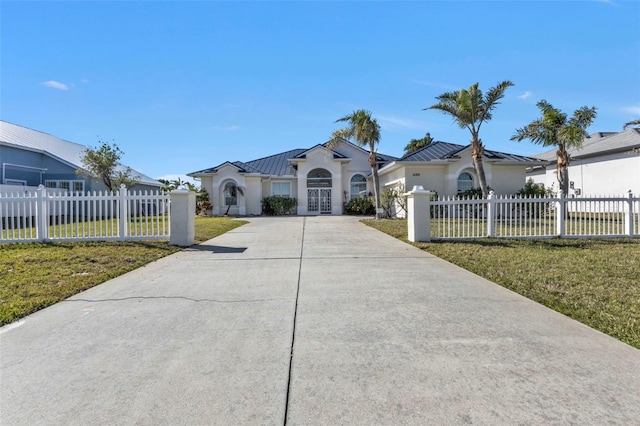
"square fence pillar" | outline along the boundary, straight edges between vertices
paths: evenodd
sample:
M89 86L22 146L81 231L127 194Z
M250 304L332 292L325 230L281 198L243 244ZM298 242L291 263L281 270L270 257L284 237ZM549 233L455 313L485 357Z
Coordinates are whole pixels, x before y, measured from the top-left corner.
M414 186L410 192L403 194L407 196L407 213L408 239L412 242L428 242L431 240L430 235L430 221L431 217L430 204L430 198L433 192L426 190L421 186Z
M178 189L170 193L171 200L170 237L170 244L184 247L193 245L195 236L195 223L196 193L183 189Z

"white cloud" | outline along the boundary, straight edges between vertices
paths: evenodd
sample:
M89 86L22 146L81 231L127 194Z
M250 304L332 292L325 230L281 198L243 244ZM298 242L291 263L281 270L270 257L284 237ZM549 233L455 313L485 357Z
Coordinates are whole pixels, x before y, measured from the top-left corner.
M524 91L526 92L521 95L517 97L520 99L527 99L532 96L532 92L528 91Z
M426 128L425 124L416 120L409 119L400 117L390 116L379 116L378 118L381 123L381 127L395 128L416 129L422 129Z
M622 111L628 114L636 116L640 116L640 105L636 105L632 106L624 107L623 106Z
M56 81L51 80L43 82L42 81L41 85L52 88L65 91L69 89L69 86L63 83L58 82Z
M213 127L214 130L229 131L236 131L241 129L241 127L237 125L233 125L229 126L225 126L227 127L221 126L217 126Z

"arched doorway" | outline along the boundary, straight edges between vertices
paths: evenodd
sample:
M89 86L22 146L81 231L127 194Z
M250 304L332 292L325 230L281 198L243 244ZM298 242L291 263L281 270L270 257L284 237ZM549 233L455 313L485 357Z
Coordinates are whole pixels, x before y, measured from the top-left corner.
M330 172L324 169L318 168L308 172L307 177L308 202L307 209L308 213L315 214L331 214L331 198L332 176Z

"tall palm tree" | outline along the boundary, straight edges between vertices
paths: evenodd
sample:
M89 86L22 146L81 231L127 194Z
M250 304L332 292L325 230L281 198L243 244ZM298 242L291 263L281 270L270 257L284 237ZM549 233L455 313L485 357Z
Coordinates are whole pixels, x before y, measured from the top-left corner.
M380 199L379 192L379 186L378 167L376 155L377 148L380 138L380 127L376 119L373 119L370 111L359 109L350 114L336 120L336 122L347 122L347 127L334 131L330 140L327 145L327 149L332 149L344 140L349 140L353 139L356 144L369 149L369 155L368 159L372 170L374 195L376 210L376 218L379 218Z
M597 115L596 108L584 106L575 111L572 117L568 118L566 114L555 108L545 100L541 100L536 105L540 109L542 116L522 128L517 129L511 140L521 141L527 138L534 143L546 146L557 146L556 159L557 178L560 188L564 194L568 193L569 186L568 169L570 158L568 150L572 148L580 148L585 138L589 138L585 128L590 126Z
M640 119L636 119L628 122L624 124L623 129L624 130L625 130L630 127L635 128L639 126L640 126Z
M423 110L432 109L439 110L451 116L460 128L467 128L471 134L471 153L475 170L477 175L482 194L486 198L488 194L487 185L482 158L484 154L484 147L479 135L480 128L484 122L491 120L493 111L499 103L500 99L504 97L504 93L507 88L514 85L511 81L505 80L489 90L485 97L479 87L479 83L475 83L467 89L444 93L437 97L438 103Z

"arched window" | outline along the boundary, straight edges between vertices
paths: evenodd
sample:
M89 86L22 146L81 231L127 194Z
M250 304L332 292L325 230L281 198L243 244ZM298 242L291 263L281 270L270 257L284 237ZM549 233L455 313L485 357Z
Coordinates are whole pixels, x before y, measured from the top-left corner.
M227 182L224 187L224 191L225 205L230 206L236 206L237 204L237 187L235 183L233 182Z
M324 169L317 168L313 170L308 173L307 178L307 187L332 187L332 180L331 173Z
M469 173L463 172L465 173L461 173L458 177L457 184L457 188L458 192L464 192L473 189L473 178Z
M360 174L356 174L351 178L350 193L350 199L358 198L361 192L366 191L366 178Z

